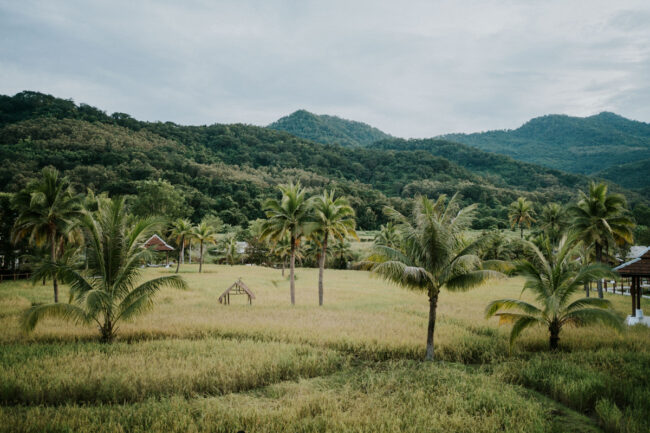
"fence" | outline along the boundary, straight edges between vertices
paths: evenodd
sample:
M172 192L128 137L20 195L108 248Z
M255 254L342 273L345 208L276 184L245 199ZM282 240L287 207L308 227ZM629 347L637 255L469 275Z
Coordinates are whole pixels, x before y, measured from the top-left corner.
M26 279L30 278L31 274L32 273L14 273L10 274L0 274L0 284L4 281L14 281L22 279Z

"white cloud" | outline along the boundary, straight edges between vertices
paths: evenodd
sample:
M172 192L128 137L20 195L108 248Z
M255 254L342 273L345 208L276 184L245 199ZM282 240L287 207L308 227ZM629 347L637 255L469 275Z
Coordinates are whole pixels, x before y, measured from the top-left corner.
M109 111L123 111L145 120L166 120L195 124L234 122L266 124L299 108L364 121L399 136L430 136L450 132L515 127L533 116L555 112L586 116L605 109L641 120L650 120L650 107L646 98L650 90L650 6L647 1L426 1L420 2L342 1L136 2L36 1L0 2L0 93L11 94L25 89L42 91L88 103Z

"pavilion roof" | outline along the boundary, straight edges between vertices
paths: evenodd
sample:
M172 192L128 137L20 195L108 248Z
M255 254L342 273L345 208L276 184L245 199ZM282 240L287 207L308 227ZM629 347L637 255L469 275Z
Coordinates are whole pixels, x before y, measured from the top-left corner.
M644 251L639 251L639 256L614 268L620 275L627 276L645 276L650 277L650 247L646 247Z
M152 248L156 251L172 251L175 249L168 244L160 237L156 234L154 234L142 245L146 248Z

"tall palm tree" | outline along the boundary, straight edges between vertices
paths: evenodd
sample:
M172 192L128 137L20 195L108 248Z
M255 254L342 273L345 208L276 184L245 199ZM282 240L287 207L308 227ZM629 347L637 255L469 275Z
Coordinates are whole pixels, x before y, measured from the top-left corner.
M434 333L439 292L443 288L452 291L464 291L482 284L489 278L502 277L501 272L485 269L477 253L486 239L481 237L469 243L463 235L465 230L470 224L475 205L460 209L456 193L448 203L445 195L441 195L435 202L425 197L417 197L410 219L391 208L384 209L388 216L396 223L402 239L401 249L384 246L376 246L377 254L369 258L374 272L386 279L406 288L425 292L429 299L429 318L427 331L426 360L434 360Z
M343 197L335 198L334 190L326 191L312 200L312 207L315 220L314 229L315 239L321 248L321 252L319 256L319 277L318 286L319 306L323 306L323 298L324 294L323 281L324 268L327 254L328 240L330 236L342 242L348 235L359 239L355 231L355 214L347 199Z
M62 280L70 286L70 302L39 305L29 308L22 318L22 328L30 332L42 318L49 317L58 317L76 322L97 325L103 342L110 342L114 339L119 321L128 320L149 309L153 306L154 295L163 287L185 288L185 282L178 276L163 276L138 284L141 272L141 264L147 262L153 254L150 250L141 247L145 239L158 224L157 220L152 219L132 220L127 213L123 198L101 201L97 213L86 212L80 221L90 243L89 254L89 266L87 271L62 263L52 263L48 265L51 269L41 268L34 277L39 278L39 273L54 273L61 276Z
M46 245L50 248L50 262L56 262L59 256L63 254L66 245L67 235L74 233L74 228L82 214L82 202L79 196L75 195L69 181L66 177L62 177L56 169L46 167L42 170L41 177L29 183L25 189L15 195L14 202L19 211L19 215L15 222L12 234L12 241L16 242L28 236L30 243L38 247ZM54 297L54 303L58 302L58 279L56 274L52 274Z
M178 273L181 262L184 264L184 255L185 245L188 239L192 232L192 226L191 222L187 219L179 218L173 222L171 228L170 232L171 236L175 237L177 242L180 247L178 260L177 264L176 273Z
M199 263L199 273L201 273L202 269L204 253L204 244L212 244L216 242L216 236L217 234L214 228L206 222L203 221L193 228L191 235L193 239L199 241L200 250Z
M564 236L556 248L546 237L542 250L529 241L527 245L534 254L533 261L523 260L516 263L516 271L525 278L524 291L529 290L535 294L539 307L518 299L503 299L491 302L486 309L486 317L497 315L500 319L499 323L514 323L509 337L511 346L524 329L541 324L549 329L549 345L551 350L557 349L561 330L565 325L582 326L599 323L621 330L622 322L612 309L609 300L594 298L574 299L574 295L582 289L584 284L597 278L609 277L614 278L615 274L607 267L601 264L588 265L575 260L579 246L573 241ZM514 313L505 311L513 309L518 311Z
M580 190L580 198L577 204L570 207L568 211L572 217L572 229L586 246L594 246L595 258L598 263L603 262L603 250L615 244L622 245L626 243L633 243L633 236L634 222L627 214L625 197L620 194L608 194L606 183L590 183L588 195ZM598 296L603 299L602 281L598 279L597 284Z
M520 230L520 236L523 240L523 235L524 225L530 228L531 223L535 221L533 217L534 216L533 203L523 197L519 197L516 201L512 202L509 207L508 217L512 227L518 226Z
M544 234L549 237L552 243L554 244L558 243L567 225L565 209L558 203L550 203L543 207L542 212L539 218L540 228Z
M295 268L296 250L302 236L310 233L309 214L309 204L305 195L305 191L299 182L295 184L281 185L279 188L282 194L281 200L273 199L269 199L264 203L267 219L264 223L262 233L264 237L276 242L288 234L290 247L290 288L291 304L295 306Z

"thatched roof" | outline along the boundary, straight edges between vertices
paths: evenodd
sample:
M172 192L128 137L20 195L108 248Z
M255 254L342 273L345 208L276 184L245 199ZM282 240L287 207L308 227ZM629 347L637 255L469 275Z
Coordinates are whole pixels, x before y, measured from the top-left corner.
M621 275L624 276L635 276L650 277L650 247L646 247L644 251L639 251L639 256L613 269Z
M156 234L154 234L142 245L146 248L152 248L156 251L172 251L175 249L168 244L161 238Z

